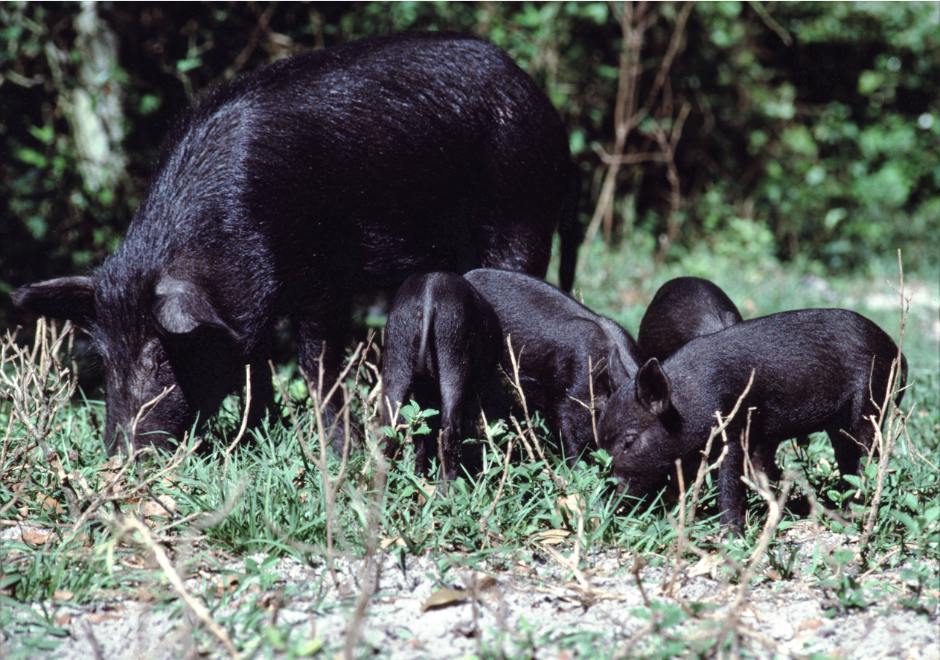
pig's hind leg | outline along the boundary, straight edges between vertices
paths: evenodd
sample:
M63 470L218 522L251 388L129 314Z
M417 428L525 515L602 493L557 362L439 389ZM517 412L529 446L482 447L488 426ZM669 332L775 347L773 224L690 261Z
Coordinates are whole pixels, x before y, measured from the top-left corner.
M440 369L439 376L441 403L441 430L439 450L443 478L448 481L455 479L458 475L462 459L462 445L464 438L463 421L465 417L467 402L471 398L472 385L470 375L467 371L471 366L463 356L458 354L440 355Z
M856 475L860 474L861 464L861 458L871 452L875 434L875 424L877 420L877 408L868 398L866 393L865 397L860 396L850 403L850 408L841 417L839 426L831 425L827 430L835 455L836 461L842 475L852 474Z
M842 479L841 489L845 491L852 487L843 479L847 475L859 475L861 471L861 459L871 451L874 438L874 426L871 418L877 414L876 408L865 391L864 395L858 394L826 429L831 442ZM848 499L844 505L848 507Z
M737 536L742 535L744 526L744 516L745 488L742 479L744 472L744 451L740 437L740 429L734 431L728 430L728 451L720 466L718 478L720 518L722 526L727 527L731 534ZM763 439L751 437L750 442L758 442Z
M394 429L400 422L400 414L401 407L407 404L413 375L409 364L413 357L402 353L399 347L393 345L391 338L387 338L383 356L382 383L382 390L380 406L383 426L392 427L393 433L386 436L384 450L386 457L391 458L398 454L400 447L395 437Z

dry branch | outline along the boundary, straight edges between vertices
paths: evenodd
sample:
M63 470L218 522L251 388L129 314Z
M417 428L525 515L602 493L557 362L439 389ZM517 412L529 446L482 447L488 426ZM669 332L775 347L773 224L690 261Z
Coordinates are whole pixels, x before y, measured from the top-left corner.
M613 208L619 172L623 165L634 165L644 162L666 162L672 191L671 210L668 225L667 241L660 251L663 255L678 231L678 212L681 201L678 176L674 158L675 147L689 111L686 103L677 119L673 120L671 94L659 95L664 89L668 90L667 81L672 64L681 44L693 3L685 2L676 20L667 50L660 64L645 103L639 104L640 83L642 74L641 57L646 33L658 20L658 11L648 3L625 2L611 5L618 17L624 44L619 59L618 87L614 110L614 141L610 151L601 156L602 166L606 168L596 206L586 232L584 244L589 247L602 223L604 228L604 240L609 242L613 223ZM651 113L657 116L652 124L665 134L663 123L669 121L673 127L666 141L657 141L658 151L626 154L627 138ZM584 250L578 268L584 269L587 250ZM658 100L660 104L655 114L653 109Z

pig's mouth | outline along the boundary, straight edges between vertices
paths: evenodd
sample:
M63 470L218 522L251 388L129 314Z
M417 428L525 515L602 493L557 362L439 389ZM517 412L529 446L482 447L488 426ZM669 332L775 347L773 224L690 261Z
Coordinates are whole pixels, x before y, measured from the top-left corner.
M640 498L644 497L653 491L666 485L665 479L644 479L642 476L634 474L621 474L615 473L613 476L617 478L616 496L626 495L632 497Z
M616 489L616 495L621 496L624 492L628 485L628 480L621 476L617 476L618 483Z
M616 495L620 496L624 494L635 497L641 496L645 494L648 489L644 489L639 480L631 476L620 474L614 474L617 480Z

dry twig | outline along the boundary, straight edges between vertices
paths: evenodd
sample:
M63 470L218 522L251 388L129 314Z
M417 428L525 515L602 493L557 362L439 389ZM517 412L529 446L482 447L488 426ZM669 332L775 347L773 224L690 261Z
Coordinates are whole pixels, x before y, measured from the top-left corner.
M625 2L611 6L619 13L619 23L623 38L623 48L620 56L618 87L614 110L614 141L610 154L605 154L600 158L606 170L595 210L587 229L584 244L590 246L603 221L605 241L609 240L613 221L613 205L619 171L622 166L654 161L669 163L672 159L672 170L675 170L674 151L685 120L680 113L681 120L674 121L672 135L666 143L672 148L664 152L661 141L658 152L625 153L628 136L649 116L661 92L666 88L668 75L673 61L678 51L693 4L689 2L684 5L677 18L670 41L651 88L643 105L639 104L640 80L642 75L641 54L646 32L655 24L659 13L648 3ZM660 117L653 123L658 126L667 117L672 118L671 92L663 101L657 113ZM670 216L670 231L678 232L677 216ZM587 251L584 250L578 268L583 269ZM678 213L678 204L673 203L674 212ZM673 190L679 190L675 184Z
M125 535L133 532L139 535L139 543L152 553L157 563L163 571L173 588L187 606L196 616L224 645L232 657L236 659L240 657L234 645L228 635L213 619L207 608L188 592L180 576L171 563L164 549L153 538L149 529L140 521L131 517L126 517L117 522L119 535Z

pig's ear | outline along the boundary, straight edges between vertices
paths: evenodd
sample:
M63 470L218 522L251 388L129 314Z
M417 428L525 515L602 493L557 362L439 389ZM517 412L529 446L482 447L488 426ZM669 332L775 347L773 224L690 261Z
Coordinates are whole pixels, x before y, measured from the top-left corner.
M611 386L611 391L615 390L632 378L632 375L626 361L623 358L619 349L614 348L611 352L608 358L608 379ZM636 371L635 364L632 371Z
M87 328L95 320L94 295L96 278L89 276L72 276L26 285L12 292L13 303L26 310L45 316L72 321L76 324Z
M637 401L650 412L661 417L668 413L671 409L670 383L657 358L651 358L638 371L635 384Z
M720 316L722 325L726 328L741 322L741 315L727 310L721 312Z
M216 312L205 290L193 282L165 276L155 285L156 301L154 307L154 317L160 332L165 335L189 335L200 330L210 328L220 329L234 336L232 331Z

